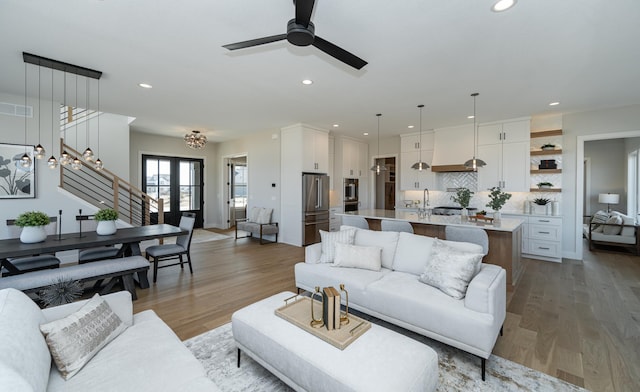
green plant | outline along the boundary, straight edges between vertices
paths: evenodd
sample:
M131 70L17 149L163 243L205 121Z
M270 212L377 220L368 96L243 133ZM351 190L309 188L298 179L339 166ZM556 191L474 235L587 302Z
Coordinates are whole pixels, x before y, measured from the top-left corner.
M490 193L489 192L489 197L490 201L485 205L491 208L495 211L499 211L504 205L511 197L512 195L508 193L502 191L500 187L494 187L489 189Z
M549 182L541 182L536 185L539 187L547 186L549 187L553 187L553 184Z
M487 214L487 211L483 210L480 211L476 213L476 215L480 215L483 216Z
M456 195L451 196L451 200L459 204L462 208L466 208L469 206L470 200L474 192L471 191L467 188L462 187L457 189L456 194Z
M97 221L113 221L118 219L118 214L114 209L108 208L106 208L99 211L94 215L94 219Z
M25 212L19 215L15 221L15 225L21 227L31 226L29 227L37 226L43 226L48 225L50 221L48 215L42 212L36 211L28 211L30 212Z
M557 147L555 145L550 143L547 143L541 146L542 149L547 148L553 148Z
M551 202L551 200L546 198L537 198L533 200L534 203L538 205L545 205Z

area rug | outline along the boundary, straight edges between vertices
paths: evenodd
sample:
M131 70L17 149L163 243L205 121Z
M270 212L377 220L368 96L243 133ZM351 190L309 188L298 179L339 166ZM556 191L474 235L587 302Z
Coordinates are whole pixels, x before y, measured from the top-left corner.
M217 233L204 229L195 229L193 233L192 244L194 244L220 240L232 238L232 237L222 234ZM142 241L140 244L141 251L144 251L147 247L151 246L158 245L158 240L150 240L148 241ZM176 237L169 237L164 239L164 244L175 244Z
M481 381L480 370L480 361L477 357L446 345L383 322L376 319L376 323L392 328L405 335L429 345L437 352L439 360L439 382L438 391L550 391L584 391L584 389L502 358L493 356L487 361L486 382ZM230 323L183 342L202 363L207 372L207 376L217 384L223 392L249 392L292 391L289 387L246 355L242 356L241 368L237 368L237 349L234 343Z

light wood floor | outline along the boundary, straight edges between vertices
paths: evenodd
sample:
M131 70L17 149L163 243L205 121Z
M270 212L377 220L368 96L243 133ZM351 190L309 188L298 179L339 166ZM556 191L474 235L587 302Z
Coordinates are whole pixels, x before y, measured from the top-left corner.
M594 254L585 249L585 261L565 260L562 264L525 259L526 269L517 288L509 298L508 311L503 336L498 338L494 354L595 391L640 391L640 257L600 252ZM249 239L231 239L193 244L194 275L177 267L160 269L157 284L146 290L138 290L139 299L133 304L135 312L152 308L171 326L181 339L187 339L228 322L234 311L265 297L284 290L296 291L292 265L304 259L304 249L283 244L259 245L257 240Z

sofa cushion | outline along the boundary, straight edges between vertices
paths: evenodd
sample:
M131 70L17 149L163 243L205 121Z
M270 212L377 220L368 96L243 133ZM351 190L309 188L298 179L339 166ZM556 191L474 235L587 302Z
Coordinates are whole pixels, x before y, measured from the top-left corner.
M55 363L65 380L70 379L94 356L105 346L123 332L127 327L112 310L106 301L97 294L77 311L64 318L40 325L40 329L44 335Z
M616 225L621 225L622 223L622 219L621 217L617 215L612 215L614 216L609 217L606 222L608 224L603 227L603 234L608 235L617 235L621 233L622 227L620 226L613 226Z
M259 218L262 208L258 207L252 207L247 220L249 222L257 222L257 221Z
M393 269L397 271L411 273L417 275L422 273L431 255L434 238L421 235L417 235L403 232L400 232L397 246L393 262Z
M366 247L339 243L335 243L335 249L336 253L333 265L335 267L343 267L358 268L377 271L381 269L381 247Z
M355 234L355 238L353 244L359 246L376 246L382 248L381 259L382 267L389 269L392 268L399 236L399 232L385 232L362 229L358 229Z
M9 288L0 291L0 389L8 391L29 391L40 392L46 390L48 377L51 366L51 357L44 338L40 332L39 325L45 321L44 315L38 306L26 295L20 291Z
M479 269L483 254L481 253L471 253L458 250L451 247L436 238L433 248L432 254L425 268L424 272L420 276L420 281L434 287L438 288L446 294L456 299L461 299L465 296L468 284Z
M335 254L335 243L354 244L355 229L346 229L344 230L329 232L320 230L321 242L321 248L322 252L320 258L320 263L330 263L334 262Z
M192 381L198 380L198 384L205 382L202 378L205 374L202 365L184 345L170 328L152 311L148 310L134 315L134 325L130 327L93 357L71 380L65 381L56 368L52 369L49 381L49 391L81 392L124 391L188 391ZM214 384L209 381L209 391L218 391Z
M626 226L628 226L627 227L623 227L621 232L620 235L623 236L628 236L630 237L635 235L635 228L633 227L628 227L629 226L635 226L635 219L632 217L628 216L616 211L612 211L612 214L615 214L621 217L623 221L622 224Z

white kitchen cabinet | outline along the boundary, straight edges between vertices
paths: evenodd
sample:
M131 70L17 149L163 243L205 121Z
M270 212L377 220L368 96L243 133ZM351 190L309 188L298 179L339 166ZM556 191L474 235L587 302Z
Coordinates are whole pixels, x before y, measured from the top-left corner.
M421 159L431 166L434 150L424 150L420 151L409 151L401 152L400 161L400 190L421 190L425 188L435 189L436 179L435 173L428 169L420 171L414 169L410 167L420 159L420 154L422 154Z
M478 131L478 140L477 157L485 161L487 165L478 169L478 189L483 190L494 187L499 187L506 191L517 192L527 192L529 188L530 164L529 152L530 148L529 135L529 129L530 119L523 120L507 121L480 125Z
M414 133L401 135L401 152L416 151L421 150L433 150L434 142L434 131L422 131L422 137L420 137L420 133Z
M520 214L503 214L503 216L515 218L524 220L522 234L522 256L528 258L556 262L562 262L562 217L551 216Z
M305 129L302 133L302 143L303 171L317 173L328 173L329 169L328 164L329 147L328 146L328 135L326 132L308 129Z
M468 125L453 127L436 129L434 134L433 165L461 165L472 157L474 152L473 123Z
M361 178L367 174L368 152L368 144L352 140L343 138L341 139L342 145L342 172L343 178Z
M329 213L329 217L330 225L329 230L332 231L339 231L340 229L341 221L341 217L335 214L343 212L343 207L341 206L335 206L330 208Z
M329 136L328 141L329 142L328 149L328 174L330 177L330 190L334 190L335 182L334 184L335 170L335 140L333 136Z

